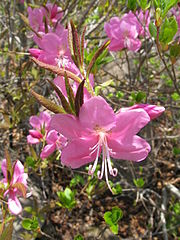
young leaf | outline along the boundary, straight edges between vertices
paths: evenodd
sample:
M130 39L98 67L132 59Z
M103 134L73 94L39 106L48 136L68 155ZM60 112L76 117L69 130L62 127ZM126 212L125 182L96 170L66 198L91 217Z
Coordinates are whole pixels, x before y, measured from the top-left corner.
M81 60L83 66L84 60L84 51L85 37L86 27L84 27L81 37Z
M103 52L108 46L110 43L110 41L106 41L95 53L89 64L87 68L87 77L89 77L89 73L90 74L93 67L97 59Z
M41 95L40 95L34 91L32 90L30 91L33 96L37 99L37 101L49 110L55 113L65 113L64 109L51 101L47 99Z
M59 66L55 66L48 64L44 63L33 57L30 59L35 63L42 68L46 69L60 76L65 76L65 71L66 73L68 78L69 78L79 83L83 80L70 71L66 70L62 68L57 67Z
M1 237L0 235L0 240L12 240L13 226L13 219L11 219L8 225L4 230L2 233Z
M69 82L69 80L66 73L65 74L64 78L65 80L65 85L68 98L71 108L73 111L74 113L75 109L75 99L73 91L71 86Z
M150 22L149 27L149 31L151 35L154 39L156 39L157 33L157 29L155 25L153 24L155 23Z
M23 183L17 182L14 184L13 183L13 188L17 188L22 194L25 199L26 197L26 188Z
M77 88L77 92L75 98L75 108L76 116L79 116L80 107L83 105L84 99L84 84L85 80L83 80L79 85L78 90Z
M11 181L11 180L13 172L11 160L9 153L7 149L5 149L5 155L6 163L7 177L9 184Z
M50 84L54 90L55 90L61 101L61 103L63 107L66 112L66 113L73 114L73 112L68 102L60 90L52 81L48 80L47 80Z
M174 17L172 17L168 19L166 18L160 29L159 37L159 41L165 44L167 44L171 42L177 31L178 27L177 23Z
M82 65L81 59L80 44L80 40L76 29L74 24L72 20L70 21L72 32L72 39L73 49L75 60L77 62L75 62L78 67L81 67Z

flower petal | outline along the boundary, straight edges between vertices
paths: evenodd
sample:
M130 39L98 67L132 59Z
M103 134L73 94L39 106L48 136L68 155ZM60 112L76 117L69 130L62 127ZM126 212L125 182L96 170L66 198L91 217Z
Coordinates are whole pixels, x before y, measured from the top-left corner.
M133 109L144 109L148 114L151 120L152 120L160 116L165 110L165 108L161 106L152 105L146 104L136 104L130 107L124 108L122 108L120 110L120 112L124 112L129 111Z
M117 139L108 139L108 147L113 150L110 153L110 154L113 158L118 159L136 161L140 161L144 160L147 156L151 149L150 145L143 139L140 137L135 135L130 139L124 141L120 141Z
M115 124L116 119L115 114L113 110L109 105L102 97L98 96L97 97L93 97L86 101L82 106L80 110L79 116L79 120L83 128L87 129L92 130L99 128L103 129L103 128L107 131L114 127L116 123Z
M61 161L63 165L68 166L74 169L74 168L78 168L91 162L96 159L96 152L90 154L91 152L90 148L91 148L98 142L98 138L96 137L92 137L90 138L78 139L74 140L65 147L62 151L61 157Z
M82 130L81 126L80 125L78 120L73 116L69 114L56 114L52 116L52 119L50 125L50 129L53 129L60 133L66 137L71 139L77 137L78 135L79 137Z
M19 177L23 174L24 174L24 167L20 161L18 159L15 163L13 175L12 180L12 184L15 184L18 180Z
M58 138L58 132L56 130L52 130L50 131L49 131L46 138L46 142L49 144L51 144L56 143L56 142Z
M44 147L40 155L40 156L42 159L46 158L53 153L56 149L56 145L54 142L53 144L49 144Z
M38 116L31 116L29 120L30 125L34 128L38 129L42 128L41 127L40 121Z
M116 128L115 126L112 130L112 132L110 135L111 138L115 138L119 136L122 138L128 138L136 134L146 125L147 125L150 120L150 119L147 113L142 109L137 109L133 110L125 112L119 112L116 116Z
M40 139L32 137L33 136L29 135L28 134L27 139L28 144L38 144L40 141Z
M22 209L22 207L18 199L19 198L17 198L15 193L11 191L9 194L8 205L8 207L11 213L15 215L17 215L21 213Z

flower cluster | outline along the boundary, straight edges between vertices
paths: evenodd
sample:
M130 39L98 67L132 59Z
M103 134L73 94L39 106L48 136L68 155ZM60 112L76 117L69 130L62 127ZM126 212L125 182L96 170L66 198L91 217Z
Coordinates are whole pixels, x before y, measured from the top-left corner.
M47 118L47 113L43 112L38 116L31 116L30 123L34 130L30 130L28 140L29 144L35 144L42 141L45 145L41 153L41 158L46 158L56 149L61 150L61 163L72 168L78 168L89 163L94 163L89 165L89 174L93 175L96 169L100 157L102 154L102 162L101 169L97 173L98 178L102 180L104 173L108 187L112 191L109 181L108 175L116 176L118 172L117 168L112 165L111 158L118 159L136 161L136 162L144 160L147 156L151 148L149 144L142 138L137 135L140 130L149 123L149 121L159 116L165 109L154 105L142 104L137 104L131 107L125 108L121 108L116 114L104 98L95 95L93 91L94 82L91 74L94 58L85 71L83 61L83 47L78 45L80 41L74 26L71 23L72 36L68 36L68 31L60 23L56 18L57 10L52 14L52 9L58 9L56 5L47 5L45 13L42 8L28 11L30 25L35 28L37 32L34 36L34 40L40 49L29 49L33 56L43 63L54 66L59 69L68 71L79 77L82 81L79 85L71 79L69 84L66 76L57 76L51 84L55 89L64 110L60 113ZM141 42L140 37L149 36L148 28L150 17L148 10L144 13L141 11L134 14L131 12L127 13L120 19L117 17L112 18L109 23L105 23L105 30L110 40L109 51L117 51L126 48L132 51L138 51L141 46ZM87 81L89 85L92 92L87 89ZM45 23L46 29L42 20L46 18ZM72 44L67 41L72 38ZM103 48L107 47L105 42ZM94 55L98 57L99 52ZM60 93L56 90L59 89Z
M29 121L31 126L34 128L30 130L29 129L29 134L27 137L27 142L30 144L38 144L41 142L45 145L42 150L40 157L43 159L48 157L50 155L56 150L60 150L66 143L66 139L60 134L56 131L54 130L50 130L50 124L51 118L50 114L44 111L39 114L39 116L31 116Z
M105 24L104 28L107 35L111 42L110 41L109 50L112 51L118 51L126 48L130 50L135 52L139 50L141 46L141 42L140 37L142 36L149 35L149 31L148 28L150 21L150 15L148 9L144 14L141 9L140 13L136 12L136 15L130 11L129 13L124 14L122 18L115 17L111 18L109 22Z
M12 169L8 169L7 159L3 159L2 162L1 167L4 177L1 181L1 182L4 186L4 192L3 196L5 197L8 196L8 206L9 210L12 214L17 215L22 212L22 207L20 202L17 197L17 196L21 196L26 197L27 184L27 180L28 176L27 173L24 173L24 168L22 164L19 160L16 161L13 166Z

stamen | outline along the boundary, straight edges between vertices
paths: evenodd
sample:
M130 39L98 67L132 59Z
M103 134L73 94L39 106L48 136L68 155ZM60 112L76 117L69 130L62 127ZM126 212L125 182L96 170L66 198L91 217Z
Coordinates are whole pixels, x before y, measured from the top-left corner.
M97 166L99 155L100 145L98 145L97 153L95 161L94 160L94 165L92 166L91 164L89 167L89 171L87 172L91 175L93 175Z

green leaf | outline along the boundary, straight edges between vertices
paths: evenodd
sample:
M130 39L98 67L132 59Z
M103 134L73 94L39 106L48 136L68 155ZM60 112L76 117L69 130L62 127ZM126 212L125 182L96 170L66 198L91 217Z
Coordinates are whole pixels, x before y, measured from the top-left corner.
M174 147L173 149L173 153L175 156L180 155L180 148Z
M151 35L155 40L157 36L157 29L154 23L150 22L149 27L149 31Z
M175 45L170 46L170 55L171 57L175 57L175 58L179 56L180 56L180 45L176 43Z
M136 5L137 1L135 0L128 0L128 2L127 7L131 10L133 11L136 10L137 6Z
M76 205L75 196L75 191L72 191L70 188L66 187L66 188L63 193L62 191L57 192L57 194L59 198L59 200L60 202L56 204L59 205L61 207L68 208L66 209L71 209Z
M165 44L167 44L171 42L176 33L178 29L178 27L175 17L172 17L168 19L166 18L164 22L161 26L159 36L159 41Z
M116 206L112 208L112 211L109 211L105 212L104 217L104 219L107 225L108 224L110 227L111 231L115 234L119 233L118 232L118 221L123 217L123 213L121 209Z
M115 234L118 234L118 224L113 224L115 225L110 226L111 231Z
M115 225L123 216L123 213L121 209L120 208L115 206L115 207L112 208L112 220Z
M112 189L113 193L113 194L117 195L115 194L121 194L122 192L122 188L120 184L115 185Z
M74 240L84 240L83 236L79 234L75 236Z
M80 183L82 186L84 183L84 178L80 175L76 174L72 179L70 183L70 187L74 187L78 184Z
M35 159L33 157L29 156L26 158L26 163L28 167L34 168L36 163Z
M146 98L146 93L144 92L138 92L137 96L136 97L136 102L139 103L144 99Z
M22 223L22 227L27 230L34 230L38 229L39 226L38 221L36 217L32 218L34 219L27 218L23 219Z
M143 178L136 178L138 179L133 179L133 181L136 187L141 188L143 188L144 184L144 182Z
M169 10L178 3L178 0L161 0L163 8L162 9L162 18L164 18Z
M63 94L59 88L51 81L47 79L47 80L55 91L59 97L61 101L61 103L66 113L73 114L73 112L68 102Z
M32 220L28 218L24 219L23 219L22 223L22 227L27 230L31 230L31 228Z
M175 94L174 92L171 96L174 101L176 101L180 100L180 95L179 94L175 92Z

